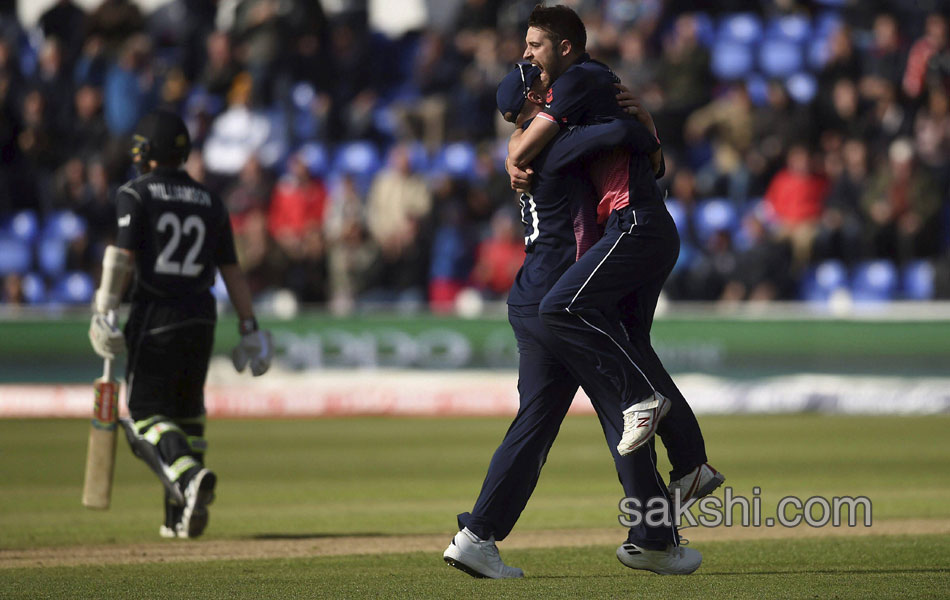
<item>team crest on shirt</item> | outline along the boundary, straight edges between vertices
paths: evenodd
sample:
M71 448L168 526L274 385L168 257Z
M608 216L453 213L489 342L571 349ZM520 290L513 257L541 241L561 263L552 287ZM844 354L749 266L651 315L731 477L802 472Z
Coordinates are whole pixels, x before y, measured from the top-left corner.
M553 88L549 88L547 92L545 101L547 106L548 107L549 107L553 100Z

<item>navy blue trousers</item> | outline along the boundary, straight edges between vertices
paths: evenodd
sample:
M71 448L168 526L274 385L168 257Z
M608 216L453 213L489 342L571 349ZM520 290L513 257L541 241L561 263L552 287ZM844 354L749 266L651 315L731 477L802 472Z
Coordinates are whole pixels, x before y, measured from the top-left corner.
M519 352L519 410L500 445L493 456L480 493L472 512L458 515L459 528L467 527L480 538L502 540L508 535L524 509L536 485L549 451L578 388L578 384L572 369L554 352L559 342L542 323L536 307L509 307L509 319L517 340ZM623 430L622 417L613 405L604 406L594 401L593 405L599 417L625 496L638 498L645 508L650 498L667 496L667 490L656 470L654 449L651 441L649 450L622 457L615 451ZM628 530L628 540L650 549L662 549L678 540L674 527L650 526L643 523Z
M680 241L674 222L663 204L658 202L636 208L628 207L611 213L603 237L566 271L541 302L540 318L559 342L555 348L592 400L613 414L649 397L656 391L671 399L671 410L658 427L672 466L671 479L678 479L707 460L702 434L693 412L652 348L650 334L659 294L678 257Z

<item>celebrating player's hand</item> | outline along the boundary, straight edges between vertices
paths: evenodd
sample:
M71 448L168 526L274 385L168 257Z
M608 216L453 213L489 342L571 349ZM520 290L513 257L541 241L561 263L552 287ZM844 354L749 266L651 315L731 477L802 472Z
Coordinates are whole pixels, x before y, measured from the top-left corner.
M242 336L238 344L232 351L232 359L234 366L238 372L243 371L246 366L250 365L250 369L253 376L259 376L263 374L269 369L273 354L273 346L270 332L265 330L255 330Z
M624 110L628 114L635 117L651 132L656 134L656 128L651 114L642 105L639 98L634 95L631 91L622 84L615 84L615 87L620 91L616 96L618 103Z
M89 338L95 351L100 357L108 359L113 359L125 350L125 341L123 332L111 323L107 315L97 312L92 316L89 332Z
M525 171L512 164L506 158L506 169L509 174L511 186L513 190L524 193L530 192L531 182L533 171L530 167Z

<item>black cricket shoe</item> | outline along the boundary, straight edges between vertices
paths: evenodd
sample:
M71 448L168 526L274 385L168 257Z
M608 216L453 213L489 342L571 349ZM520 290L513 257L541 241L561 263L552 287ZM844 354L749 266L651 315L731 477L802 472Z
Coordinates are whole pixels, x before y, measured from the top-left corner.
M177 538L195 538L200 536L207 526L209 519L208 505L212 503L215 497L214 490L216 483L216 475L209 469L202 467L196 467L196 472L189 478L183 478L187 482L184 486L183 494L185 502L182 512L181 519L176 526Z

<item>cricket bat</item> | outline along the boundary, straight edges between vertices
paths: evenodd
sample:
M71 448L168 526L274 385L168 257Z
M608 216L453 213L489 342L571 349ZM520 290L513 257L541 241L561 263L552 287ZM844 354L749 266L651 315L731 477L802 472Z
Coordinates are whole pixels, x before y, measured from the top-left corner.
M94 381L94 409L89 434L82 503L89 509L108 509L110 505L115 459L118 413L118 393L119 385L113 376L113 361L105 358L103 376ZM114 312L109 312L109 322L114 324L116 318Z

